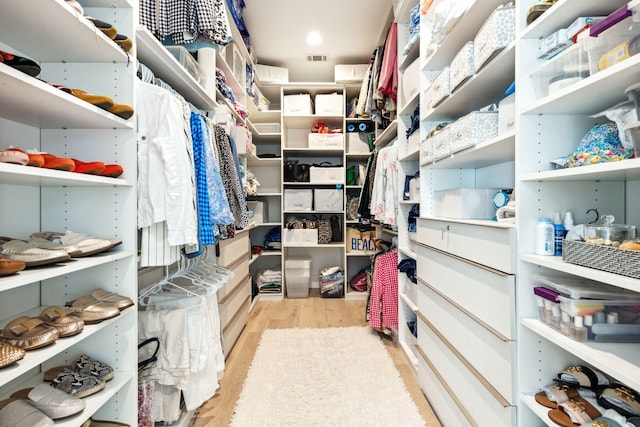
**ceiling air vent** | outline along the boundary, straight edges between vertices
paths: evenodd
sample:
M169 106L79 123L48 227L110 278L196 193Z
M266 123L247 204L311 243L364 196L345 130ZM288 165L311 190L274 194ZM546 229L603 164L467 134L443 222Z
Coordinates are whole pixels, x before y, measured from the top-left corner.
M327 60L327 55L308 55L307 57L307 61L312 62L326 62Z

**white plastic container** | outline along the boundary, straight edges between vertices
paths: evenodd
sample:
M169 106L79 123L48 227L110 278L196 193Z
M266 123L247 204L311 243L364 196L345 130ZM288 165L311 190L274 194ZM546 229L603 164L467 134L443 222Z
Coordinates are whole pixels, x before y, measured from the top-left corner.
M539 255L544 255L553 256L555 252L554 241L554 228L551 219L547 217L540 217L536 227L536 247L535 252Z
M440 217L462 219L482 219L489 220L495 215L496 209L493 203L493 198L496 192L501 189L496 188L454 188L456 189L442 190L433 192L433 212L435 216Z
M310 284L311 268L311 258L288 258L285 262L285 284L287 296L289 298L304 298L308 297Z

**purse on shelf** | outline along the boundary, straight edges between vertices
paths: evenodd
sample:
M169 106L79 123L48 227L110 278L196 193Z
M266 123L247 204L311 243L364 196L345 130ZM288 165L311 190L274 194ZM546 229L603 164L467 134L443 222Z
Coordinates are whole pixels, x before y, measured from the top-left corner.
M285 182L310 182L310 165L305 163L301 163L297 160L287 160L284 164L284 169L283 176Z

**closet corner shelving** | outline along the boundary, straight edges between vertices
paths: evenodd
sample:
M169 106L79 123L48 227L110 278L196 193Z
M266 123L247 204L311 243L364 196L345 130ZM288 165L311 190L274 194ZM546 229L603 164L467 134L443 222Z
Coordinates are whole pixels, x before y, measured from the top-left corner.
M70 261L56 265L24 270L15 275L0 278L2 326L19 316L37 317L45 306L61 306L100 287L136 300L137 292L136 257L136 140L134 120L124 120L4 64L0 64L0 86L5 87L0 113L0 132L4 137L0 149L17 146L81 160L120 164L125 171L121 178L108 178L8 164L0 164L0 193L4 201L0 207L0 234L26 240L31 233L39 231L71 231L102 237L118 237L123 244L100 255ZM111 97L118 103L134 105L135 71L128 55L62 0L39 2L37 9L30 2L4 2L0 8L0 49L35 60L41 67L40 78L46 81ZM115 370L115 378L107 383L105 389L84 399L86 406L82 412L70 418L58 421L55 425L78 426L91 417L134 424L137 420L136 379L137 311L133 306L114 318L94 325L89 325L77 336L59 339L54 345L30 351L17 364L4 368L0 374L0 396L5 399L14 391L41 383L43 372L52 367L69 364L80 354L85 353L112 366ZM121 33L135 39L134 29L137 15L133 2L128 0L109 1L94 0L85 9L86 14L116 25Z
M550 423L546 412L532 397L543 386L551 383L558 373L571 365L586 364L637 390L640 386L640 364L637 357L640 351L640 343L602 343L574 341L538 320L530 275L536 273L586 278L640 293L637 279L567 263L557 256L534 255L535 239L533 231L538 216L552 216L555 211L571 211L576 224L589 222L587 209L597 209L600 215L613 214L619 224L640 224L640 216L635 196L640 186L640 162L636 159L569 169L552 170L550 160L573 152L587 131L604 119L589 117L626 99L625 89L636 82L640 70L640 56L634 56L550 95L537 100L530 74L545 62L534 55L540 38L568 25L578 16L606 16L628 2L620 0L611 2L560 0L528 27L524 27L527 10L534 2L517 3L516 7L519 30L516 42L519 64L516 80L519 108L516 132L516 162L518 170L518 212L517 227L519 235L518 288L518 377L520 406L517 425L528 426Z

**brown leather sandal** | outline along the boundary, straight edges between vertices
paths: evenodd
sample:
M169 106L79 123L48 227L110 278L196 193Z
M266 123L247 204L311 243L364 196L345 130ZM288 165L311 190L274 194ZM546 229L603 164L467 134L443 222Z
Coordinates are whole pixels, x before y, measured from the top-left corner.
M26 316L22 316L13 320L7 324L0 334L0 339L6 343L27 350L31 350L41 348L53 343L59 338L59 333L56 328L46 325L42 319L38 318L30 318Z
M45 309L40 313L39 318L43 320L46 325L54 327L57 329L61 338L73 336L78 334L83 331L85 322L80 318L74 315L74 312L66 308L54 306L52 306Z

